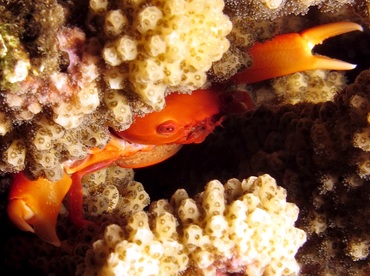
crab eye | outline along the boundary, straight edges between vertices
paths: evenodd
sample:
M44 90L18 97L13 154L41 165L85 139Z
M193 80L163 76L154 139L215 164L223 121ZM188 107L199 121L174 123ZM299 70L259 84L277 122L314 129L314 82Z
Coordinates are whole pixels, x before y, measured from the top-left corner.
M166 135L175 133L177 131L177 127L175 122L170 120L160 124L160 125L157 126L156 130L158 134L162 134Z

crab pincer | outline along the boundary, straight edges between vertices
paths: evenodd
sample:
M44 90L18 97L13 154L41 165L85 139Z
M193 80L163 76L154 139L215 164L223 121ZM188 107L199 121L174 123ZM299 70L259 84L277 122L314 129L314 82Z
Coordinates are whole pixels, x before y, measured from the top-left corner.
M43 240L56 246L60 246L60 241L56 233L56 224L58 215L60 210L61 204L71 185L72 181L69 175L65 174L62 179L56 182L53 182L43 178L40 178L36 180L29 180L22 171L14 175L12 186L9 197L9 202L7 208L8 215L11 220L19 229L32 232L38 235Z
M353 31L364 31L361 26L352 22L336 22L310 28L300 33L291 33L279 35L270 40L261 43L257 43L247 50L251 57L252 61L251 66L233 76L231 80L236 83L245 83L249 84L297 72L317 69L340 70L349 70L354 69L356 65L339 60L330 58L325 56L312 54L313 47L321 43L325 40L334 36Z

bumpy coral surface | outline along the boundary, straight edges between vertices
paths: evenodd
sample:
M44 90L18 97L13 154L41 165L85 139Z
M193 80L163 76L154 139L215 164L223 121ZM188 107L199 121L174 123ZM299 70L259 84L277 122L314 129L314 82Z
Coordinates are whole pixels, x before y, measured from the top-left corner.
M33 1L20 3L21 9L17 9L10 3L0 7L4 12L0 27L1 89L0 124L2 162L0 162L1 171L12 172L28 169L35 176L41 176L56 180L61 177L61 169L64 161L84 158L91 146L104 147L107 141L108 126L122 131L130 126L134 115L141 115L164 108L166 95L174 91L188 93L207 84L207 73L215 61L220 60L231 44L227 38L232 26L228 16L223 13L224 1L98 1L92 0L82 5L62 4L49 0L45 0L36 7ZM74 15L76 6L85 10L85 26L64 26L65 21ZM36 24L35 30L22 19L28 14L33 14L31 22ZM58 133L46 129L39 121L57 127ZM95 132L86 131L90 124L95 125ZM28 33L33 33L32 39L27 39ZM26 133L27 139L22 138L22 133ZM80 135L81 131L88 135Z
M201 0L191 1L180 0L174 1L134 1L109 3L112 7L119 6L115 9L108 7L108 1L90 0L90 8L93 16L103 21L103 29L105 36L105 42L102 54L107 66L104 74L104 78L108 86L120 93L132 90L139 95L144 102L157 110L162 108L165 103L164 96L171 91L179 91L190 92L203 86L207 79L206 72L210 69L213 62L219 60L229 47L229 42L226 38L232 27L231 23L227 16L223 13L224 1Z
M277 95L283 101L287 103L294 104L304 102L317 103L322 102L333 101L335 95L344 88L346 84L346 80L343 73L323 70L312 70L314 71L301 72L278 78L273 81L273 87Z
M258 108L254 113L226 121L203 145L189 146L167 163L138 172L133 180L133 172L112 167L84 179L85 216L100 225L77 230L69 224L65 207L61 210L57 231L64 243L59 249L42 242L34 236L15 231L6 218L7 195L11 181L8 173L26 170L35 176L58 180L62 174L64 161L84 158L92 147L103 148L107 143L110 126L121 131L128 128L135 115L142 115L164 106L163 96L177 89L187 93L195 87L226 81L239 70L252 62L244 48L281 33L298 31L323 23L338 21L353 21L362 24L368 34L370 8L367 0L282 0L219 1L89 0L21 0L17 1L0 1L0 175L0 216L2 227L0 266L20 274L34 272L39 275L57 274L70 275L93 271L111 271L113 263L127 262L130 256L119 252L142 254L156 273L163 268L173 271L182 270L189 275L227 271L236 272L244 262L261 259L246 266L267 273L281 262L295 272L301 265L301 275L369 275L369 132L369 39L351 36L349 44L333 43L326 55L341 54L341 58L360 55L358 70L344 74L325 71L301 73L274 81L274 88L269 81L242 88L252 95ZM213 191L194 197L186 195L197 192L211 178L224 182L232 176L241 179L267 173L271 175L287 190L288 201L297 205L301 211L296 224L307 233L307 241L293 259L303 237L284 208L277 209L285 204L295 217L297 208L291 203L286 203L283 189L274 188L281 205L260 198L257 189L245 191L241 188L261 180L238 181L231 180L222 188L215 181L206 188ZM265 248L285 248L276 237L281 236L280 227L298 238L289 240L292 251L285 257ZM172 201L162 200L153 202L148 213L149 197L165 198L181 186L187 190L175 193ZM250 203L239 198L245 197L260 199L253 212L245 210ZM244 248L234 241L247 241L252 247ZM254 243L263 236L271 244ZM222 215L210 214L210 210L220 211L225 206ZM218 204L206 205L212 195ZM252 213L259 213L267 221L260 221ZM173 255L164 244L174 245ZM232 211L240 216L232 222ZM247 231L239 236L234 233L240 230ZM150 240L153 247L142 246ZM137 237L146 237L140 245ZM179 57L179 61L170 62L172 57ZM352 84L345 88L345 78ZM236 221L243 227L235 229ZM236 191L233 198L228 191Z
M1 172L14 172L26 169L36 176L43 176L53 180L59 180L62 174L62 163L70 159L74 160L84 158L87 153L87 149L93 146L104 147L108 139L108 131L105 120L101 119L98 108L101 104L102 91L99 82L99 58L90 46L85 34L80 28L63 26L66 20L66 10L60 5L53 1L40 1L36 7L33 1L26 2L20 1L19 6L10 3L2 5L1 29L0 33L2 49L1 60L1 102L0 113L1 153L2 157L0 162ZM28 14L32 9L32 17L28 18L30 22L22 18ZM92 124L95 129L91 131ZM88 122L92 123L88 128Z
M116 166L111 166L93 174L85 176L83 179L84 193L86 209L86 216L93 219L104 214L113 214L118 218L125 219L125 217L138 211L142 211L150 202L149 196L141 183L134 181L134 174L132 169L126 169Z
M93 244L93 251L87 254L86 276L96 273L104 275L178 275L181 271L188 275L215 275L219 273L245 273L245 275L291 275L299 273L299 266L294 257L298 249L306 240L305 232L293 226L298 216L298 209L296 205L286 202L286 191L277 185L274 179L267 175L257 177L252 177L242 181L231 179L223 185L217 180L208 183L204 191L193 199L189 198L185 190L179 190L172 196L171 201L161 200L151 203L149 214L143 211L132 213L125 225L110 224L104 231L104 237Z
M58 270L79 275L214 275L222 273L242 273L246 275L296 275L301 269L295 258L297 251L306 241L306 232L294 226L299 211L295 204L286 201L286 190L278 186L273 178L268 175L257 177L251 177L242 181L231 179L224 184L217 180L213 180L206 185L204 191L191 198L184 189L177 190L170 199L160 199L151 203L147 212L144 208L150 204L148 195L141 184L133 180L133 170L113 166L84 177L83 181L85 198L85 215L98 224L89 225L77 231L66 223L67 212L62 208L58 225L58 235L63 238L60 250L39 242L27 244L26 240L9 240L2 250L14 252L23 248L21 254L9 255L4 264L11 265L26 262L36 272L44 274ZM36 255L30 258L36 252L50 252L46 255Z

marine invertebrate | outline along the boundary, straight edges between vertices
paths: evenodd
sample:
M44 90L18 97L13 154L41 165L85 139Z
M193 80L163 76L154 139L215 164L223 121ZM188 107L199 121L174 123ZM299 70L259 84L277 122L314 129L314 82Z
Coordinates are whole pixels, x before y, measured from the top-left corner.
M317 69L351 70L356 66L346 62L312 54L311 50L316 45L321 43L327 38L344 33L357 30L362 31L362 27L356 23L348 22L339 22L335 23L331 23L308 29L300 33L286 34L281 35L272 40L254 44L251 48L246 50L252 57L252 66L233 76L232 80L239 83L252 83L271 78L290 74L296 72ZM289 54L289 58L285 57Z
M42 112L44 106L49 103L45 96L45 90L46 83L52 73L59 69L60 56L54 38L58 30L65 22L65 16L63 8L54 1L47 0L39 1L36 6L34 1L20 1L16 3L1 3L2 17L0 17L3 55L0 59L1 65L2 77L1 94L3 102L3 108L7 109L8 116L13 120L20 121L29 121L37 114ZM27 16L27 14L32 14L32 16ZM41 22L45 23L45 27Z
M103 149L92 149L89 156L81 161L70 160L64 163L65 170L72 175L72 185L69 192L70 200L71 219L76 225L83 226L86 222L82 216L82 197L81 178L88 173L94 172L128 156L133 155L129 162L119 162L121 166L133 167L144 166L159 162L176 153L179 147L170 144L200 143L219 124L220 119L214 116L220 116L223 103L216 92L211 90L199 90L190 95L170 95L166 108L161 112L150 115L143 119L138 119L129 130L117 132L123 139L128 139L131 143L116 139L112 134L109 144ZM348 69L348 64L340 61L334 61L329 58L318 58L309 53L305 53L308 42L316 42L334 34L360 29L358 24L342 22L326 25L308 30L300 35L309 38L297 45L303 51L296 56L301 57L303 63L309 59L320 61L317 66L315 62L303 67L293 67L292 71L319 66L325 66L340 69ZM290 39L291 35L282 35L265 44L259 44L252 49L261 49L261 51L253 52L253 59L258 65L237 74L233 81L244 81L248 83L258 81L262 78L270 78L275 74L283 74L291 71L281 71L280 63L267 59L267 63L262 62L264 51L271 49L270 42L275 47ZM83 43L84 35L77 30L64 30L60 32L72 32L74 36L61 35L60 42L62 48L69 52L70 60L69 70L73 71L77 65L76 63L80 60L73 45ZM24 224L27 224L28 217L24 215L23 205L17 204L8 209L12 219L16 217L18 226L20 220L25 219ZM84 91L84 83L95 86L94 80L97 76L94 64L90 64L89 67L92 72L92 77L88 76L78 84L80 93ZM63 73L58 73L57 83L52 83L57 87L69 87L68 81L64 81ZM165 150L156 151L154 157L148 162L145 153L143 158L142 152L165 147ZM59 206L65 194L55 199L55 206ZM287 59L285 66L296 64L289 61L289 57L283 55L283 60ZM270 68L274 69L264 75L260 73L263 68ZM71 127L62 123L66 117L64 115L62 120L55 122L67 128ZM246 103L247 110L252 106L249 97ZM256 72L256 78L248 78ZM92 94L97 94L97 90L92 89ZM87 101L88 111L91 102ZM49 180L46 185L53 186ZM72 121L76 121L76 117L72 116ZM41 218L43 210L39 208ZM32 191L29 191L29 196L32 197ZM16 198L13 194L11 200ZM21 227L26 230L31 228ZM59 241L53 241L56 245ZM93 104L92 109L97 107ZM139 157L135 157L138 152ZM71 116L68 112L67 117ZM52 191L52 188L46 190ZM286 45L282 49L286 49Z
M273 20L279 18L283 18L290 15L307 15L312 8L318 8L322 12L333 13L344 8L349 5L355 5L362 6L366 5L366 1L359 1L355 3L351 0L346 1L338 0L311 0L307 1L295 0L255 0L247 1L229 0L225 0L225 3L228 13L233 15L245 17L248 16L253 18L253 20Z
M74 110L71 119L65 118L64 110L76 106L61 100L62 109L55 112L62 120L57 125L53 120L52 114L53 110L50 105L37 105L29 92L28 97L29 102L22 102L27 96L13 93L8 99L14 104L11 109L2 105L0 119L3 132L7 137L1 137L1 172L13 172L20 171L26 168L35 176L42 176L54 181L58 180L63 174L61 166L66 159L71 161L83 159L87 156L92 146L102 148L107 144L109 136L107 125L119 130L125 129L131 122L132 117L138 113L142 115L154 109L142 103L131 90L107 89L104 82L98 78L92 82L97 85L93 87L95 108L99 98L100 104L98 108L87 109L85 113ZM50 55L50 60L54 60L55 67L47 65L44 72L35 71L43 76L39 79L35 78L23 83L22 91L38 91L32 89L44 81L48 81L47 74L57 72L59 76L64 76L68 84L75 81L79 82L79 76L75 75L71 78L67 71L71 72L67 59L70 55L62 53L55 42L54 52L46 50L42 53L55 53ZM328 144L327 126L318 123L315 127L315 148L319 156L314 160L322 165L321 169L326 167L326 161L335 161L338 156L333 149L338 150L333 144ZM114 10L105 18L109 22L95 32L85 29L88 36L97 36L92 38L88 37L86 42L99 41L103 44L108 40L112 42L116 34L127 25L121 24L116 28L114 18L123 16ZM320 2L288 1L276 8L268 0L261 4L266 6L269 11L269 16L273 17L292 12L296 13L304 10L302 6L314 5ZM281 171L290 159L285 159L287 155L281 152L270 152L269 158L260 160L255 156L255 164L257 168L260 161L273 166L275 171ZM104 73L103 77L108 84L121 85L123 69L118 74L107 65L93 63L99 68L90 72ZM269 150L276 149L278 142L282 139L279 133L274 132L265 143ZM291 135L290 142L304 135L303 128L306 132L312 120L305 118L299 121L301 130L297 136ZM35 51L31 54L30 38L19 35L30 55L32 64L36 61ZM263 15L263 9L259 13L260 5L248 4L250 8L248 14L260 19ZM345 177L347 182L351 187L360 186L362 182L357 180L353 175ZM366 141L361 144L368 131L364 130L359 132L356 142L365 148ZM305 168L306 157L301 153L297 155L300 168ZM321 108L321 115L327 118L330 114L331 107L328 103L325 108ZM328 194L336 189L334 184L332 190L326 189L332 182L326 181L322 188ZM367 164L367 153L363 151L361 158L355 162ZM88 23L101 22L105 20L104 16L99 16ZM68 122L76 123L78 129L71 129ZM51 3L50 7L58 6L55 1L40 1ZM124 36L120 43L132 43ZM345 129L340 137L344 139L349 129ZM115 9L115 5L112 0L107 7ZM75 1L63 2L64 7ZM328 157L320 163L320 156ZM81 23L85 18L81 18L79 27L84 28ZM241 63L236 63L234 69L240 67ZM239 56L240 52L235 51L233 56ZM74 18L68 25L70 26L75 23ZM53 41L54 35L50 35L49 41ZM77 104L81 103L81 99L75 99ZM105 32L101 35L96 35L101 30ZM93 27L103 26L103 24L97 24ZM1 91L2 101L5 94ZM71 11L66 8L66 15ZM259 157L263 157L265 153L261 153ZM264 133L261 129L259 136ZM88 5L86 1L81 5ZM356 104L356 97L352 100ZM256 144L256 140L249 143ZM123 84L128 84L124 79ZM327 147L321 147L325 143ZM113 36L107 35L112 32ZM334 175L333 179L339 176ZM37 64L46 64L42 62ZM47 89L42 91L51 91Z
M44 240L57 246L61 246L55 230L55 227L61 204L60 198L64 198L70 188L71 180L67 174L59 181L51 183L46 179L41 179L34 181L27 179L22 172L13 176L14 178L11 192L9 196L8 213L12 221L19 228L25 231L29 231L35 233ZM31 191L35 189L38 190L36 194Z
M52 0L30 1L25 1L21 0L16 3L9 1L2 1L0 4L1 15L0 20L1 25L0 30L1 42L0 59L2 75L0 88L2 91L10 89L10 93L18 94L23 94L27 91L18 91L18 84L28 76L37 76L42 78L55 70L59 65L59 57L54 39L54 35L61 26L66 23L66 15L62 6Z
M0 34L0 45L1 71L2 73L0 83L0 89L2 90L9 87L13 84L24 80L28 76L29 70L31 66L29 57L18 37L12 35L7 24L1 25Z
M128 35L139 30L129 30L128 26L137 23L133 18L128 18L128 25L117 24L125 22L119 10L131 9L129 3L122 4L125 8L118 5L117 9L94 12L92 7L90 25L76 27L72 24L67 27L63 26L64 17L73 12L73 7L65 5L65 14L61 13L62 6L55 2L52 6L60 20L59 24L51 17L48 22L52 22L52 28L41 27L37 42L27 43L21 39L22 33L18 35L23 48L27 49L32 65L36 64L40 67L33 66L30 75L24 80L17 83L18 89L2 91L1 96L4 101L0 111L0 130L5 136L0 137L2 146L0 167L2 172L19 172L26 167L34 177L45 177L51 180L59 180L63 175L61 167L65 160L79 160L85 158L92 147L104 147L107 143L109 136L108 126L120 131L127 129L136 115L142 116L154 110L132 91L132 85L126 85L128 80L125 66L119 64L118 69L104 63L100 56L104 51L104 45L112 42L119 36ZM182 92L190 92L170 85L166 89L165 95L178 89ZM38 21L41 14L47 14L44 6L36 8ZM107 5L108 1L103 1L106 9L116 8L115 4ZM145 8L145 5L135 3L138 12ZM39 48L41 57L30 51L30 47L34 50ZM134 63L140 59L140 55L128 62ZM143 48L146 40L141 40L139 50ZM31 10L34 4L24 5ZM193 17L186 13L182 17ZM99 32L99 27L106 31ZM119 88L123 83L126 88ZM12 143L15 139L20 143ZM216 36L222 34L221 30ZM225 15L221 16L225 20Z
M126 220L126 218L136 212L141 211L150 204L149 194L145 190L142 184L134 180L134 173L133 169L127 168L123 168L117 165L112 165L103 169L87 175L82 178L81 182L83 187L84 200L83 204L88 208L84 208L84 215L89 219L95 219L100 220L100 218L114 217L120 220Z
M97 80L99 76L98 67L99 59L87 50L83 51L83 47L86 47L85 43L85 34L80 30L76 28L61 28L57 34L60 50L68 53L69 64L66 73L60 72L56 72L50 76L50 83L48 93L45 97L52 107L53 113L53 120L59 125L67 129L75 128L81 125L85 116L95 111L100 104L99 94L101 89L98 86Z
M312 275L312 266L320 273L368 275L369 269L368 239L367 234L369 226L368 216L369 200L369 188L367 148L368 141L367 132L369 107L368 103L369 77L369 70L364 70L353 83L337 93L336 97L331 101L312 104L308 102L292 105L279 105L265 104L255 111L252 115L225 121L223 129L217 129L217 136L211 136L204 147L198 147L193 151L174 160L182 169L175 173L183 176L189 170L200 179L205 179L211 175L219 178L234 175L243 178L253 174L268 173L283 184L288 191L288 195L301 209L299 224L308 234L308 243L298 257L303 269L302 275ZM196 162L190 165L180 161L200 155L205 157L208 163Z
M102 54L107 66L104 73L107 85L116 93L133 91L148 105L153 109L158 110L164 107L166 94L171 91L190 92L205 86L207 79L206 72L210 69L213 62L219 60L229 47L229 42L226 37L232 27L230 20L223 12L224 4L223 0L215 1L129 1L125 2L111 1L114 9L110 8L107 1L90 0L90 9L93 17L98 17L103 26L105 42Z
M138 119L128 133L116 132L123 137L129 140L120 139L112 134L109 143L103 148L94 148L89 151L89 155L84 159L76 161L65 161L64 166L64 178L56 183L42 178L35 181L27 181L22 174L15 178L10 192L8 212L12 221L23 230L35 232L43 239L56 245L60 244L53 227L57 218L58 213L54 211L49 213L49 209L57 210L69 189L70 218L75 225L82 226L87 223L83 218L82 203L82 193L81 180L85 175L106 167L115 162L124 167L134 168L151 165L160 162L176 153L183 144L200 142L218 126L221 119L222 103L218 93L212 91L200 90L193 92L193 95L175 94L170 95L166 108L159 112L153 113L143 121ZM186 115L177 120L179 110L188 110ZM44 200L48 193L56 197ZM66 189L59 193L60 184ZM38 187L45 187L41 195ZM143 127L149 134L143 136ZM72 177L67 176L68 172Z
M300 72L274 79L272 83L272 86L278 97L283 103L295 104L305 102L315 103L333 101L338 92L343 90L346 85L346 79L343 72L324 70L318 69L320 70L315 70Z
M154 112L149 114L144 117L138 117L129 129L120 132L116 132L120 137L133 142L147 144L158 144L156 145L176 143L180 144L199 143L203 141L213 130L217 125L221 124L222 118L221 112L227 103L223 103L221 95L215 96L218 92L210 90L197 90L188 95L181 95L172 94L166 97L166 105L165 112L158 113ZM246 106L245 111L254 109L252 102L243 101ZM162 114L162 121L155 120L158 114ZM230 91L231 97L233 93ZM232 105L231 102L227 104Z
M59 180L62 176L61 165L66 160L79 160L86 157L89 147L104 147L109 139L107 125L121 131L128 128L134 115L142 115L154 110L132 94L132 89L124 90L119 87L128 81L124 73L126 68L114 68L110 65L105 66L99 57L100 53L106 58L106 52L101 44L110 43L127 32L120 41L120 49L125 47L128 35L140 35L143 39L138 42L139 56L133 60L128 61L134 64L154 51L161 33L168 38L166 46L172 48L183 43L183 39L177 39L177 43L173 43L173 38L180 33L190 38L184 42L181 55L189 54L187 50L196 40L202 38L196 32L205 32L211 28L204 22L200 23L203 14L198 12L194 15L190 12L185 12L169 3L161 2L158 7L152 6L149 10L143 2L134 4L138 19L129 18L132 25L136 27L137 19L146 22L144 14L159 11L165 15L161 22L171 22L173 14L182 14L174 16L181 21L193 23L184 25L195 28L194 32L177 29L178 23L173 22L167 26L159 25L155 27L159 33L153 37L151 46L146 43L146 38L153 30L144 31L142 27L131 31L122 25L126 20L119 9L102 14L99 4L104 3L106 9L108 1L98 2L95 14L93 0L91 6L92 16L105 17L104 24L105 32L87 38L82 28L62 26L66 19L59 17L74 12L72 7L45 0L38 7L33 7L34 3L22 3L22 13L34 9L34 19L38 24L42 15L48 14L44 7L49 5L57 18L48 17L48 22L52 22L51 26L40 26L40 30L35 30L37 37L36 42L26 43L21 40L23 32L14 32L14 37L19 53L29 54L32 65L31 71L11 89L6 88L1 94L4 103L1 107L1 133L7 137L1 137L2 146L1 151L2 159L0 164L2 172L17 172L23 170L27 162L27 168L36 177L46 177L50 180ZM226 24L213 24L218 27L210 30L226 44L228 43L225 37L231 26L222 12L223 1L204 6L206 11L210 9L220 16L208 18L222 21ZM186 67L189 74L188 81L195 82L198 76L192 68L198 66L195 56L202 55L203 59L198 64L206 61L208 68L216 56L207 43L198 41L195 49L204 51L203 46L207 48L207 53L194 54L192 64ZM170 82L182 80L171 66L166 72L172 74ZM166 94L180 87L175 84L169 84ZM131 3L126 3L120 8L133 12ZM201 86L205 81L205 73L208 69L203 67L201 75ZM145 66L134 67L144 69L135 75L147 75ZM219 57L226 49L217 48ZM164 93L160 98L162 108L164 105ZM154 57L160 60L165 53L159 54ZM191 88L181 89L181 92L191 92ZM27 133L25 138L18 138L20 133ZM147 67L152 71L155 62L150 61L151 66ZM179 61L175 60L172 65L179 67ZM179 5L189 5L184 1L179 1ZM5 12L13 5L5 5ZM196 22L190 22L192 17L197 18ZM19 140L19 143L12 143L11 140ZM100 80L102 75L107 84ZM172 12L167 7L175 8ZM60 25L55 25L58 18ZM203 29L198 28L204 23ZM31 141L24 143L20 140ZM154 50L147 50L152 46ZM65 14L61 13L64 7ZM16 51L7 51L8 54Z
M223 185L217 180L212 181L207 184L204 191L193 199L189 198L185 190L179 190L174 193L170 201L162 200L151 203L149 214L139 211L130 215L126 224L122 225L112 224L106 227L103 238L96 241L86 258L86 274L97 272L107 274L153 273L157 275L176 275L181 272L186 274L205 273L244 273L248 275L287 275L298 273L299 267L294 258L297 250L306 240L305 232L293 226L298 214L298 209L294 204L286 202L286 191L277 185L274 179L267 175L251 177L242 181L231 179ZM179 226L183 231L177 231Z
M24 163L31 163L33 176L43 176L55 181L62 177L61 164L65 159L80 159L87 154L86 147L106 145L108 130L103 119L99 119L97 108L100 104L101 90L98 84L98 58L87 49L85 34L81 29L62 27L54 35L60 50L68 54L69 65L64 72L53 70L46 75L36 73L34 69L30 68L30 73L22 80L15 83L12 87L2 90L1 95L3 103L0 112L8 114L8 120L2 120L2 151L17 152L8 140L29 140L24 145L25 156L15 164L11 155L2 157L1 172L15 172L23 170ZM96 134L84 135L91 126L85 121L94 117ZM76 129L83 125L85 129ZM21 132L23 139L19 138ZM96 144L90 142L96 140ZM58 157L56 152L61 153ZM46 163L45 159L50 159Z

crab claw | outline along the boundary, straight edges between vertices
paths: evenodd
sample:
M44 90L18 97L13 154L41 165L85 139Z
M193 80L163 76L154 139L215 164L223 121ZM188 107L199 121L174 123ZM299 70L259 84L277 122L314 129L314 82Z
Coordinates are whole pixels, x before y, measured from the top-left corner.
M311 28L299 33L295 33L283 34L263 43L257 43L247 51L252 57L252 66L247 68L243 71L238 73L231 78L235 83L253 83L264 80L297 72L316 69L343 70L349 70L354 69L356 65L339 60L319 55L313 55L311 51L315 45L321 44L324 40L334 36L353 31L362 31L363 29L360 25L350 22L335 22Z
M7 209L8 215L10 219L19 229L32 232L38 235L43 240L59 247L61 243L56 233L56 223L62 200L63 200L71 185L71 179L66 173L62 179L56 182L52 182L46 179L40 178L34 181L27 179L22 172L15 174L13 181L9 197L9 203Z

